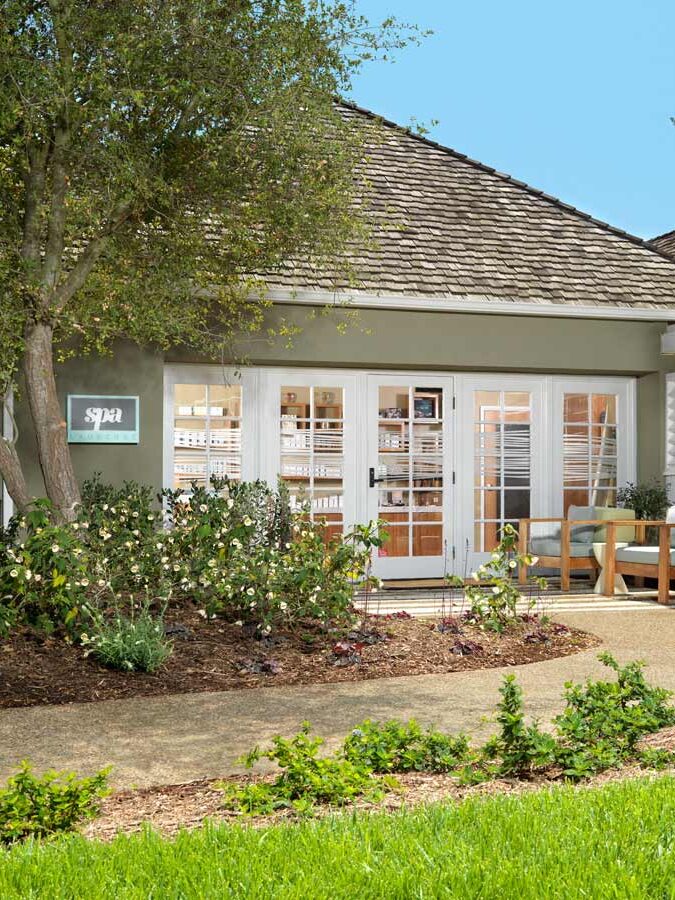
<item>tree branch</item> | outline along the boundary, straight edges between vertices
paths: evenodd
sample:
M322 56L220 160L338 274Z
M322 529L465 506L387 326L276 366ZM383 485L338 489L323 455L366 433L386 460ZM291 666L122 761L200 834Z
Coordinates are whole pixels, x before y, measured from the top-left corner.
M63 19L64 8L62 4L53 0L50 4L52 11L54 33L58 51L63 93L62 105L58 115L54 135L51 174L51 200L42 277L43 284L51 290L55 285L62 267L66 213L66 196L68 188L67 158L71 140L71 113L72 99L71 94L73 54Z
M110 238L130 217L133 209L133 204L130 200L118 204L110 218L97 235L90 241L65 279L53 291L50 298L50 309L53 315L60 313L71 298L84 284L108 243Z
M48 149L46 144L42 146L29 143L27 149L28 165L24 174L25 199L24 204L23 238L21 252L22 257L25 261L38 265L40 258L40 239L41 231L40 210L44 193L46 165Z

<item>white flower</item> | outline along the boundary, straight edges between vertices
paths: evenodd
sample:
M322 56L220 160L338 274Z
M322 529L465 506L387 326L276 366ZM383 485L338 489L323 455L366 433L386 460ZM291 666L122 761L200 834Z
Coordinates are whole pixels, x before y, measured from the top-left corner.
M203 609L198 609L200 610L197 610L198 615L199 615L203 618L208 618L206 611Z
M245 516L243 520L243 524L247 527L251 526L253 524L252 521L249 516Z
M133 573L137 573L139 570L139 566L136 564L135 564L130 567L130 571Z
M241 627L243 626L243 622L242 620L238 620L234 622L235 626Z
M495 585L492 589L493 594L497 595L501 593L503 589L499 586Z
M158 549L162 549L163 545L161 542L157 542L156 544L156 548Z
M227 508L231 510L234 506L234 500L230 498L227 501Z
M508 564L509 566L509 568L514 569L517 567L517 563L516 560L510 560Z
M99 579L97 583L99 587L104 587L106 584L105 580L103 579Z
M39 583L42 579L42 575L38 573L37 572L34 576L34 580Z
M500 554L495 552L496 553L492 553L491 557L492 561L494 561L496 562L500 560Z
M87 529L89 528L89 523L87 522L83 522L80 527Z
M107 511L109 508L108 504L103 504L102 509L105 511Z
M134 536L138 536L139 534L139 530L135 529L131 531Z
M269 634L271 631L271 626L269 625L267 625L264 630L265 633Z
M282 601L279 605L279 606L282 611L287 609L287 603Z
M173 567L173 571L177 572L180 571L180 565L176 564L174 564Z
M25 573L25 577L27 581L31 580L33 576L33 574L30 569L26 569Z
M138 518L139 516L139 515L138 511L133 511L132 513L132 517L134 518Z
M18 577L18 573L19 574L17 569L11 569L9 575L10 573L10 577L14 578Z
M203 513L207 511L208 508L206 504L201 504L199 507L199 511Z
M82 578L80 582L81 586L85 587L89 585L89 580L86 578Z
M155 517L153 514L149 514L147 517L148 522L149 521L153 521Z
M247 595L252 596L256 595L255 594L255 590L253 587L249 587L246 591Z
M217 564L215 559L210 559L207 564L209 568L214 568L216 565Z

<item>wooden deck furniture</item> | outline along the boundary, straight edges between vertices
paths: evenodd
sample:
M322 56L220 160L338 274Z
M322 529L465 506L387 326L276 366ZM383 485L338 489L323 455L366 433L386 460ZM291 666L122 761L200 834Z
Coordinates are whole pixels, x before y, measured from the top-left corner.
M670 583L675 577L675 549L670 538L675 524L661 520L606 520L594 519L574 521L572 525L592 525L606 528L604 571L605 596L614 596L614 578L616 574L633 576L637 578L652 578L658 580L658 602L665 605L670 604ZM595 558L574 558L569 555L569 527L564 519L525 519L520 522L519 539L519 553L524 556L528 554L529 527L532 522L561 522L561 557L539 557L537 565L543 567L560 568L562 590L569 590L570 571L579 568L601 569ZM617 529L627 527L628 523L635 529L635 543L628 547L617 549ZM644 545L647 527L658 528L659 546ZM519 583L525 583L527 576L527 568L521 565L519 572Z
M530 552L530 542L538 542L539 546L533 546L532 555L538 556L538 565L543 568L559 569L561 574L561 586L564 591L570 590L570 577L572 571L590 571L598 574L601 569L592 548L593 542L604 542L606 538L604 527L611 521L610 514L625 513L625 518L618 518L614 520L623 530L622 539L633 541L636 537L636 531L644 537L644 529L636 521L632 510L619 510L615 508L596 508L596 511L602 509L604 514L585 518L529 518L519 520L519 554L524 555ZM552 537L537 537L532 535L532 525L540 524L557 525L560 533ZM519 583L524 584L527 579L527 567L521 566L519 570ZM574 530L587 532L582 539L573 540ZM616 542L616 527L613 532ZM575 508L583 512L584 508Z
M675 549L672 545L671 534L675 524L659 520L642 520L638 523L641 527L637 545L616 550L616 530L617 522L607 523L607 537L605 555L605 585L613 586L615 574L654 578L658 579L658 602L668 606L670 601L670 581L675 578ZM648 527L658 527L659 539L658 547L644 546L645 529ZM613 596L612 587L606 587L605 596Z

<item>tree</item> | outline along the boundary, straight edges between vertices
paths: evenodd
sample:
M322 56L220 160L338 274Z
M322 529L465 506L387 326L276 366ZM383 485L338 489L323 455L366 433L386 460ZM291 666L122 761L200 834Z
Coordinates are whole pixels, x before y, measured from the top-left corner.
M340 0L4 0L0 26L0 390L5 397L22 373L47 494L62 517L71 518L80 499L57 395L54 362L70 355L105 351L120 337L161 348L183 344L210 352L262 326L264 273L294 256L319 262L338 258L348 242L364 238L365 220L353 198L358 186L354 168L364 142L354 118L343 115L335 101L363 62L406 43L416 32L389 20L376 30ZM30 501L13 437L0 438L0 473L19 509Z

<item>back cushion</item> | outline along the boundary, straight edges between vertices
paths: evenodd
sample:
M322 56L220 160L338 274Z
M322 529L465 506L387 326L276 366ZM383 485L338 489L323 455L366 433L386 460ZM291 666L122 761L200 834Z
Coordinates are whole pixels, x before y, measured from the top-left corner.
M610 507L598 507L596 510L596 518L603 520L635 520L635 511L630 509ZM635 526L617 526L616 533L616 542L632 542L635 540L636 532ZM605 542L607 538L606 535L606 528L603 526L598 526L595 531L594 537L594 541L599 542Z
M587 520L593 520L598 518L595 506L577 506L571 505L568 510L568 521ZM572 526L570 530L570 538L572 542L587 543L592 543L595 527L592 525L580 525L578 526Z

